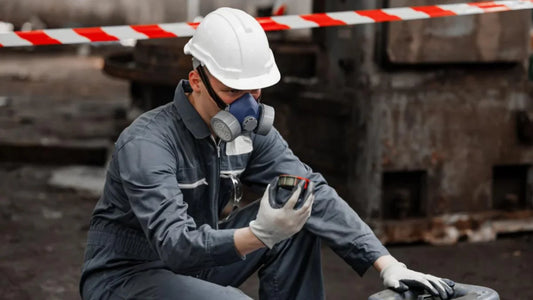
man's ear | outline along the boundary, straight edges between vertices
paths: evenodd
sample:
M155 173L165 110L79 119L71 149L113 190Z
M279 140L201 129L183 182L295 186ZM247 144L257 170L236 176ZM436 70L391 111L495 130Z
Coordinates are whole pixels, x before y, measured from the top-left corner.
M197 71L195 70L191 70L188 75L189 83L194 92L199 92L200 90L201 79Z

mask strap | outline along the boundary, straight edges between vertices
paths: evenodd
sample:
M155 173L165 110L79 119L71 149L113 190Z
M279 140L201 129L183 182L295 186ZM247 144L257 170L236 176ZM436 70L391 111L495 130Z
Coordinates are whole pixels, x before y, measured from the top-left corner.
M227 104L221 100L212 87L205 71L202 65L197 66L197 70L199 74L202 81L206 87L211 97L215 102L220 109L224 110L227 106Z

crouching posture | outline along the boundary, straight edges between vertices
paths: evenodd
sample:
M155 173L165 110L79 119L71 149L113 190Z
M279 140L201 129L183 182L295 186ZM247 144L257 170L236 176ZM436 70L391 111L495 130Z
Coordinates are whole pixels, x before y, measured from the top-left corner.
M325 299L320 257L320 243L324 242L361 276L371 265L379 271L386 287L403 290L417 285L445 299L453 294L453 282L410 270L390 255L371 230L323 178L296 157L273 125L274 109L260 102L261 89L276 84L281 77L264 31L256 20L238 9L221 8L206 16L183 50L193 58L193 70L177 86L173 101L145 113L135 120L119 137L109 166L103 194L92 214L80 286L82 299L248 299L237 287L257 270L260 278L260 299ZM241 183L266 191L261 199L235 211L227 218L219 219L222 210L230 200L238 202ZM279 175L292 174L292 187L286 179L281 185Z

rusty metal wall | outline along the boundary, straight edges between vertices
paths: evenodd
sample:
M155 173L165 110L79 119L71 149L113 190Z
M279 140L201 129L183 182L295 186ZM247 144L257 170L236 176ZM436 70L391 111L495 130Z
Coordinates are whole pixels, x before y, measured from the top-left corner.
M314 135L318 144L334 140L340 143L336 152L324 152L323 156L342 151L336 162L340 167L333 183L356 210L376 227L378 234L385 241L412 241L423 240L437 242L447 239L455 242L461 234L491 227L486 237L495 237L495 227L480 225L491 218L521 218L525 215L484 215L458 229L453 226L454 239L443 232L443 222L432 223L436 216L465 213L473 215L490 211L530 211L533 207L533 149L530 139L524 138L521 130L531 133L533 110L532 90L527 69L530 11L475 16L322 29L316 30L315 36L324 49L323 57L329 66L322 79L322 94L331 104L340 97L345 104L339 110L349 112L342 117L344 129L331 122L318 125L328 129L326 134L335 134L336 138ZM368 9L387 6L383 1L345 1L341 3L322 1L325 11L356 9ZM391 6L430 5L436 1L388 1ZM526 228L522 226L501 225L498 230L504 231L510 228ZM393 228L402 228L397 221L407 225L397 232Z
M526 65L528 50L526 33L530 27L528 11L498 16L491 15L455 18L457 24L437 24L424 26L409 26L408 22L315 30L315 36L324 51L318 59L327 61L319 86L309 86L279 102L297 103L281 111L291 121L287 136L295 152L324 174L357 211L376 226L381 237L387 241L440 241L433 234L456 240L431 227L432 217L458 213L474 214L494 210L530 210L533 206L533 182L532 178L533 150L531 142L520 138L519 115L531 116L533 109ZM391 60L391 53L428 53L431 48L444 48L456 43L457 38L472 42L473 47L458 47L441 61L431 61L434 56L413 55L403 60ZM322 3L326 11L376 8L379 3L349 1L342 3L326 2ZM505 37L495 45L493 35L476 27L488 23ZM440 39L421 40L431 26L438 26L443 34ZM401 219L406 226L403 232L392 232L387 224ZM476 24L474 31L464 31L464 36L457 36L457 25ZM417 49L407 42L400 43L391 36L399 31L406 42L418 38ZM307 123L310 134L294 130L299 120ZM463 228L469 232L481 228L479 220ZM406 220L420 220L412 224ZM492 238L496 233L485 235Z
M382 124L381 139L381 164L384 172L391 171L424 171L427 175L426 215L436 215L450 212L487 210L493 208L492 188L493 180L493 168L497 166L528 165L533 164L533 148L522 143L517 136L517 111L533 111L533 103L526 91L527 78L523 66L482 66L470 67L466 70L453 68L442 72L440 77L432 72L430 76L409 72L402 72L389 77L395 86L381 93L382 101L380 120ZM530 198L527 203L533 203Z
M394 63L418 64L423 63L506 62L517 62L522 61L528 56L529 29L530 11L511 11L513 12L492 13L466 17L451 17L401 22L395 22L387 24L386 45L386 53L389 60ZM442 1L430 0L389 0L389 7L398 7L442 4ZM463 3L465 0L450 0L445 3Z

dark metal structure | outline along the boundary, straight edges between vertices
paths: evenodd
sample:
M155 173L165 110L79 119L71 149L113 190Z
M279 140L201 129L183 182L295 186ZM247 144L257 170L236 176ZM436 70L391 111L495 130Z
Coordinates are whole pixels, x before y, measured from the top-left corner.
M283 78L278 85L264 90L264 101L276 107L276 125L297 155L326 177L330 183L373 227L384 242L401 242L424 241L432 243L452 243L464 238L472 241L494 239L499 233L533 230L533 157L531 116L533 109L527 66L530 17L527 11L380 24L315 29L307 40L287 40L282 31L269 33L270 42ZM171 100L175 84L191 70L190 60L181 54L186 39L140 41L131 54L108 57L104 70L111 75L130 80L133 105L143 111ZM314 1L315 12L371 9L380 6L406 6L435 4L431 1L390 1L384 4L380 1Z

